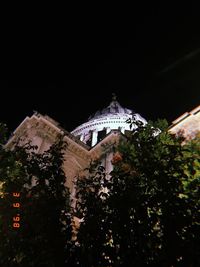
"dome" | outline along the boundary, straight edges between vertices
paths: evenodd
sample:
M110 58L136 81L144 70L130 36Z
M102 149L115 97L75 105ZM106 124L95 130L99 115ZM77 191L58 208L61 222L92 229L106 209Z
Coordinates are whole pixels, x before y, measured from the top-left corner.
M129 109L125 108L122 107L116 99L113 99L109 106L101 110L97 111L94 115L90 116L88 120L101 118L106 116L115 115L113 114L119 115L120 113L120 117L122 115L132 115L133 113L133 111Z
M146 120L137 113L132 110L122 107L116 99L116 96L114 95L110 104L105 108L96 112L95 114L91 115L88 119L88 121L82 124L76 128L71 132L74 136L79 137L80 140L92 147L102 140L109 132L113 130L117 130L123 134L127 131L130 131L130 125L126 121L134 116L135 119L142 122L142 123L146 124Z

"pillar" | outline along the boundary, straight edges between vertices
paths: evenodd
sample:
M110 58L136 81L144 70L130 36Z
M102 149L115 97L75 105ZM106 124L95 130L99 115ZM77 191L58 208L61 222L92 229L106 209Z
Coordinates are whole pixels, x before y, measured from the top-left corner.
M93 130L92 135L92 147L97 143L97 139L98 133L96 130Z
M111 131L110 127L107 127L106 130L106 134L107 134Z

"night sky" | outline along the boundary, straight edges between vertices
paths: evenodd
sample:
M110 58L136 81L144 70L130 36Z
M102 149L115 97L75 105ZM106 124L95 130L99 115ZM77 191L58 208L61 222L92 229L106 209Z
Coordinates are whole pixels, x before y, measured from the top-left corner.
M70 131L83 122L93 113L109 104L114 91L122 106L132 109L148 120L155 120L159 118L166 118L170 123L185 112L191 110L200 104L200 48L198 10L190 12L186 8L184 12L169 9L165 6L150 9L146 11L135 9L132 15L124 13L118 13L110 18L110 14L98 16L94 13L92 17L74 14L73 20L61 17L55 26L54 21L50 21L38 31L32 25L24 36L24 31L13 30L13 40L19 41L9 48L9 58L5 57L5 63L9 66L7 74L0 82L1 93L0 120L6 123L12 132L26 116L31 116L34 110L48 115L60 123L66 130Z

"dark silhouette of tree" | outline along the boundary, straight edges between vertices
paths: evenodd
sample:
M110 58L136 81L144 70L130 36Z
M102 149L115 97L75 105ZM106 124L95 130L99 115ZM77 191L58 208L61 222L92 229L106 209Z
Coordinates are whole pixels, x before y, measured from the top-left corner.
M77 214L83 221L80 225L76 243L77 259L83 267L118 266L150 266L154 267L191 266L200 266L200 160L200 141L199 137L183 145L184 137L172 135L168 131L167 121L150 122L146 125L133 121L138 124L137 130L131 132L129 136L122 140L114 154L112 162L115 167L108 177L102 167L90 168L89 174L77 181L77 205L76 210Z
M41 267L39 266L58 267L65 266L69 256L69 252L71 236L71 222L69 198L69 192L65 185L66 178L62 168L64 157L64 149L66 145L63 140L61 135L56 142L51 146L49 150L41 154L35 152L36 147L32 146L28 143L22 146L16 144L13 149L9 150L1 145L0 158L1 206L1 211L0 216L1 220L0 237L0 266L9 267L28 266Z

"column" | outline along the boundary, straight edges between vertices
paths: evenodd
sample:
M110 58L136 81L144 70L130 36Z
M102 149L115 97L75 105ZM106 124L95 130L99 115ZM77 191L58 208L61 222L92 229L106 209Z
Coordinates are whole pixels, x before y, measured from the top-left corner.
M125 131L125 127L120 127L121 133L123 133L124 135Z
M83 141L84 137L84 134L81 134L80 139L80 141Z
M108 134L111 130L111 128L110 127L106 127L106 134Z
M98 133L97 130L93 130L92 133L92 148L97 142L97 137Z

